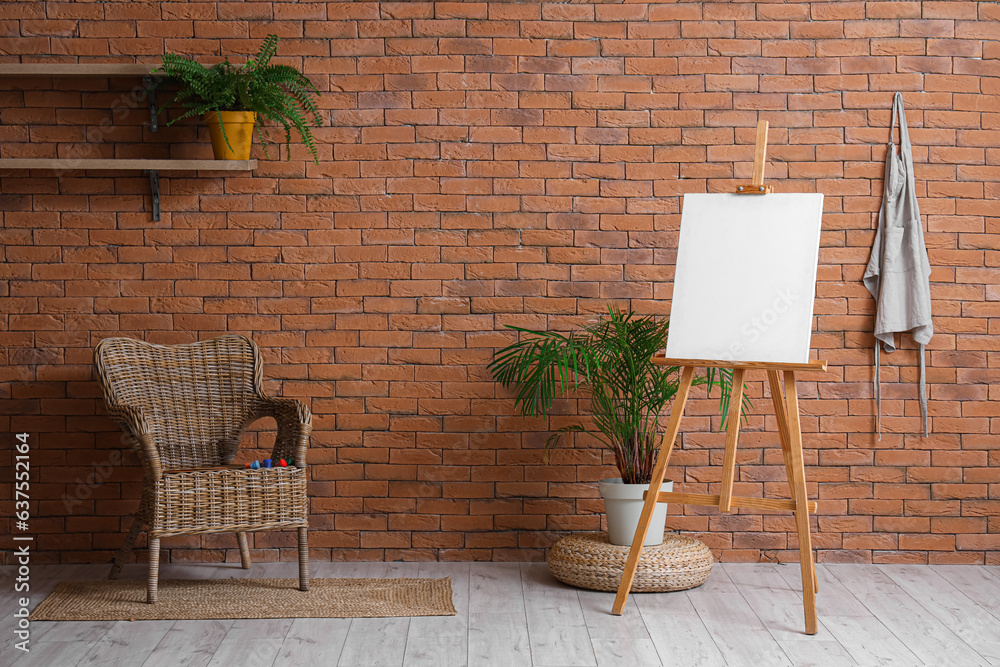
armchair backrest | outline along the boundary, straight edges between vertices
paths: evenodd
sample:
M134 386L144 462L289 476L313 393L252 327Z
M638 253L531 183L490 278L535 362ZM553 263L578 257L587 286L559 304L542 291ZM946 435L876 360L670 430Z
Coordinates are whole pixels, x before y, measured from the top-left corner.
M237 335L226 335L197 343L169 346L153 344L125 337L106 338L95 348L95 364L103 394L110 413L123 410L137 411L153 440L159 454L161 466L166 469L227 464L232 462L243 431L251 420L262 394L262 363L259 349L249 338Z

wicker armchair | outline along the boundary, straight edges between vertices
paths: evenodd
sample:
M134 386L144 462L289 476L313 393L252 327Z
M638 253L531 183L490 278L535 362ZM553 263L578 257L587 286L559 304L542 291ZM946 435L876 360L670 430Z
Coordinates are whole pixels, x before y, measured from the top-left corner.
M256 344L244 336L228 335L188 345L162 346L122 337L104 339L95 348L95 363L109 416L133 439L144 469L144 486L139 508L125 542L117 554L108 578L117 579L141 529L148 532L149 564L147 602L156 603L160 537L223 532L236 532L243 568L251 567L246 531L298 528L299 590L306 591L309 586L307 532L306 453L311 427L311 412L297 400L269 398L262 393L262 359ZM254 421L269 415L277 420L277 435L271 459L294 459L294 467L249 469L232 466L244 430Z

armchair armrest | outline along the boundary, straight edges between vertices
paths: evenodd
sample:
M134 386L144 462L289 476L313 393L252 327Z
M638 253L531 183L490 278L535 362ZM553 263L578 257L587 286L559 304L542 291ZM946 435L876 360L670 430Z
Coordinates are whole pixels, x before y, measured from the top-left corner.
M277 434L271 457L274 462L281 458L294 459L296 466L305 467L308 441L312 428L312 418L311 411L303 402L293 399L261 397L258 407L257 416L272 416L277 421Z
M147 476L152 479L159 479L162 475L162 468L159 453L155 445L155 441L142 410L137 407L108 403L107 408L108 416L120 426L124 432L135 440L133 447L138 453Z

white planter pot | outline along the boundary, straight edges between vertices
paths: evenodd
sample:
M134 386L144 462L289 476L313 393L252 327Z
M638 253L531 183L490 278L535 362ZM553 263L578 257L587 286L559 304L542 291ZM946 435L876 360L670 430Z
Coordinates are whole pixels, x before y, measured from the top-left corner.
M600 496L604 497L610 544L625 546L631 546L644 504L643 495L650 485L643 484L624 484L620 478L612 478L599 481ZM663 543L664 529L667 512L667 503L657 503L643 546L657 545ZM672 491L672 481L665 481L661 489L663 491Z

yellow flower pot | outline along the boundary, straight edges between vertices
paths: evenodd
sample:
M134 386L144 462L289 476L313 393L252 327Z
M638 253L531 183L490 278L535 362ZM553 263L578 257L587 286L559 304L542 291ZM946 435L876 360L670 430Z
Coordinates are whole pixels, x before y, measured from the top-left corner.
M225 111L217 112L213 111L205 113L204 120L208 123L215 160L248 160L250 156L256 112L240 111ZM221 114L222 123L225 127L225 137L220 126L217 114Z

